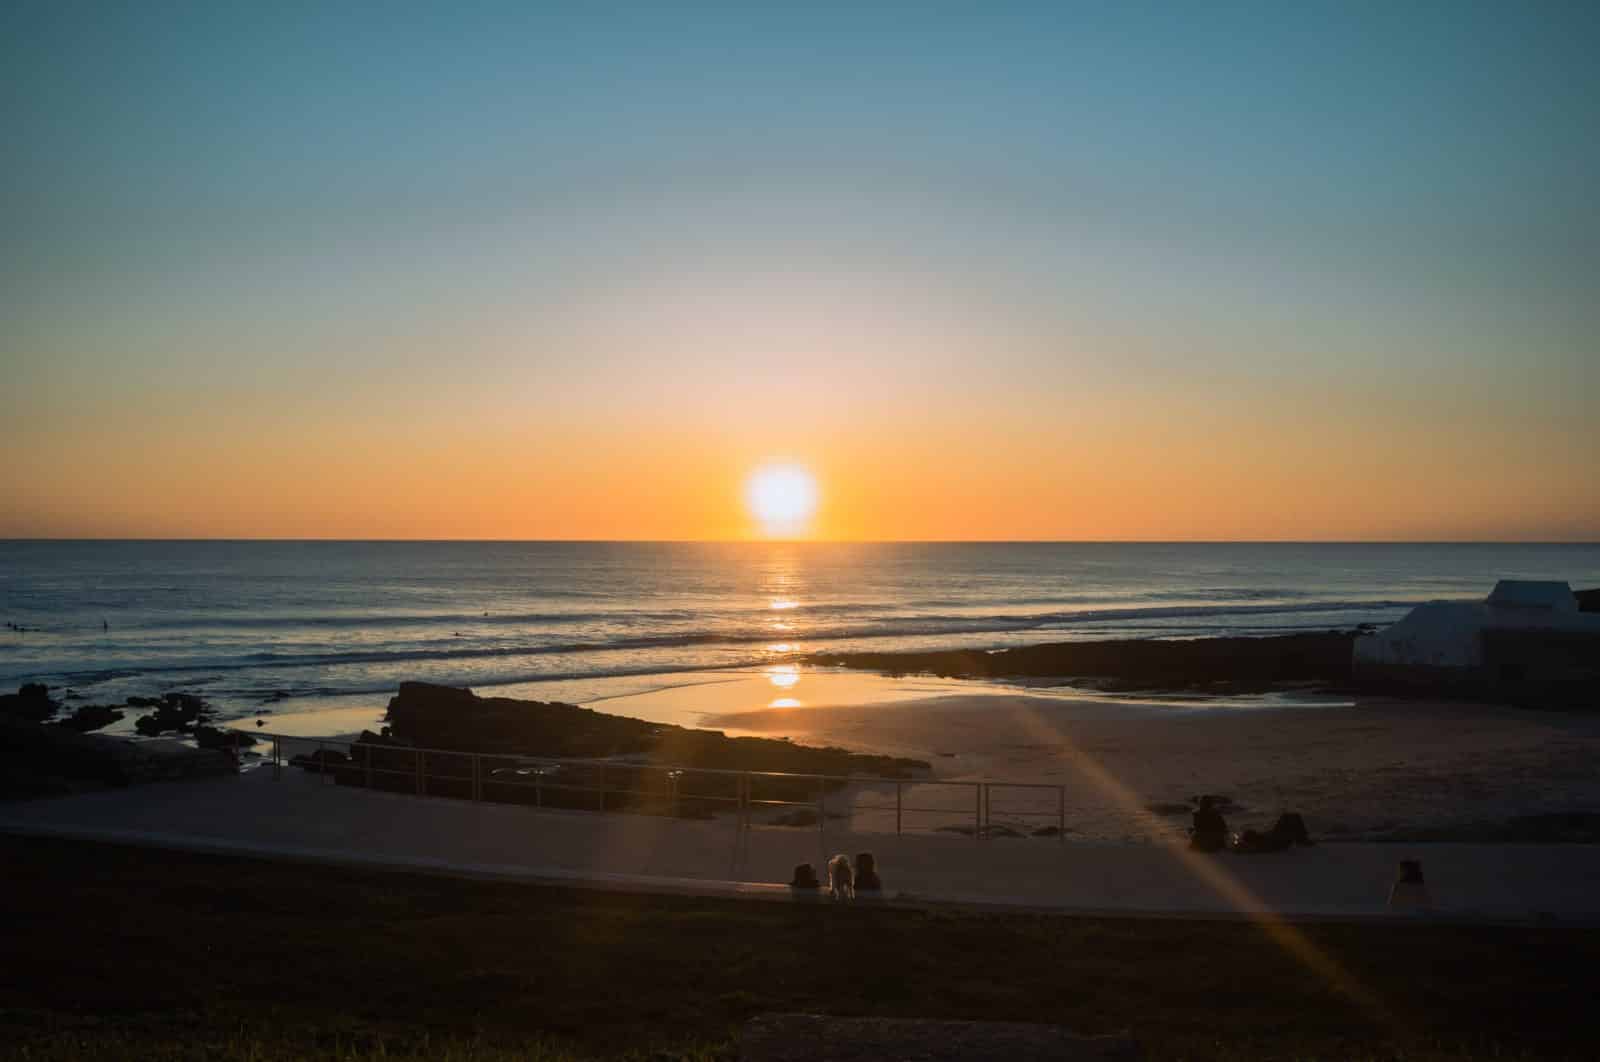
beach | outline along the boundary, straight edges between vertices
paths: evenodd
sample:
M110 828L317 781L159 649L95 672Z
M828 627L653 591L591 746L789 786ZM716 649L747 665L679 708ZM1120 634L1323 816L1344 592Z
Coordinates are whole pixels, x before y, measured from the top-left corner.
M1600 802L1600 718L1460 702L1365 698L1279 705L1267 697L1250 707L1189 704L1175 700L1041 695L992 689L856 706L782 707L710 715L703 726L930 760L938 777L1038 782L1066 786L1070 836L1090 840L1151 840L1171 835L1189 824L1181 805L1200 793L1227 795L1242 809L1229 822L1267 828L1281 811L1299 811L1320 837L1349 839L1446 832L1528 815L1595 809ZM648 698L638 696L610 707L623 712Z
M1518 817L1594 811L1600 803L1600 717L1466 702L1328 695L1304 691L1210 697L1173 694L1112 695L1090 691L784 667L780 669L681 676L657 689L587 702L597 711L666 723L928 761L934 780L1030 783L1064 787L1068 840L1142 842L1171 839L1188 826L1191 798L1206 793L1230 797L1229 827L1267 828L1281 811L1302 813L1314 835L1325 840L1486 838ZM331 736L382 726L382 708L272 718L271 732ZM1009 804L997 797L991 820L1025 832L1047 816L1023 813L1054 809L1054 792L1029 801L1020 791ZM882 803L882 792L856 786L835 800L862 805L852 816L860 828L894 828L866 806ZM959 823L970 798L928 787L921 803L952 808L937 824ZM537 686L518 690L518 696L537 697Z

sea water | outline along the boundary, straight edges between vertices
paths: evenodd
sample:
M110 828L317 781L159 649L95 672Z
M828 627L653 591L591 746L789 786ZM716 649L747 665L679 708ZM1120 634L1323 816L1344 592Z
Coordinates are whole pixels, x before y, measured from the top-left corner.
M1419 600L1482 597L1499 577L1563 579L1578 587L1600 586L1600 545L1502 544L871 544L761 543L0 541L0 624L0 672L0 690L39 680L95 703L179 689L201 693L228 714L243 714L268 701L347 703L354 694L382 701L405 678L490 688L546 682L567 697L620 677L645 680L704 669L770 666L821 650L995 647L1078 639L1252 635L1392 622Z

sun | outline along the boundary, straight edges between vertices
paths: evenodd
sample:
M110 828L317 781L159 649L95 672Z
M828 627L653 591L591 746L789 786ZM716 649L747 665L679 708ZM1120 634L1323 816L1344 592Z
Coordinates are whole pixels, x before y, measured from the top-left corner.
M768 536L789 536L801 534L806 530L818 504L819 492L815 479L808 470L796 463L775 461L765 464L753 472L746 482L745 494L747 507Z

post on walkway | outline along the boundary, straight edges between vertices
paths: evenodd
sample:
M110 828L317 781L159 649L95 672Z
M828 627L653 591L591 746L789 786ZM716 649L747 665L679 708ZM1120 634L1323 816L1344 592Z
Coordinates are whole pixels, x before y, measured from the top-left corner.
M275 734L272 739L273 776L275 780L281 778L281 751L280 740Z

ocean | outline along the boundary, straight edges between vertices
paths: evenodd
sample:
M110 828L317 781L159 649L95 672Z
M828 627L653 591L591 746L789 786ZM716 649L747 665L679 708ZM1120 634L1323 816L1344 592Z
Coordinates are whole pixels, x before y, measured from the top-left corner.
M1578 588L1600 585L1600 544L953 544L434 542L0 541L0 624L0 682L0 689L40 680L91 703L178 689L200 693L228 715L244 715L265 702L344 703L363 695L380 702L407 678L483 688L528 685L571 700L688 671L762 667L829 648L997 647L1073 639L1255 635L1391 622L1423 599L1482 597L1499 577L1565 579Z

